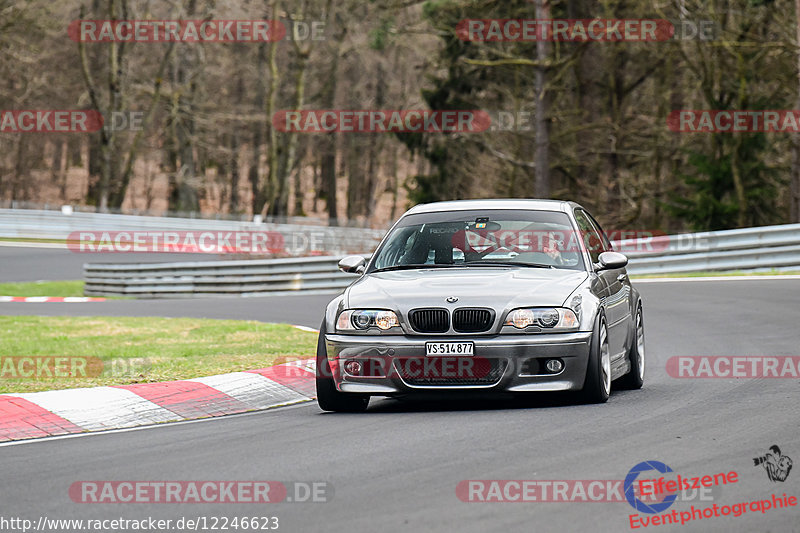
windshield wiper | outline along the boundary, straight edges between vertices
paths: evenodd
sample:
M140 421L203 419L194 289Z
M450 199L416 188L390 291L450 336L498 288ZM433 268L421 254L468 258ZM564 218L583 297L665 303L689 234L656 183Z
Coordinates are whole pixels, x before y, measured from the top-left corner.
M417 269L436 268L443 268L460 266L456 264L433 263L435 264L416 264L398 265L386 267L374 270L370 273L375 273L392 271L403 270Z
M522 267L541 268L556 269L555 265L552 265L533 263L506 261L495 261L487 260L485 261L471 261L463 263L463 266L509 266Z

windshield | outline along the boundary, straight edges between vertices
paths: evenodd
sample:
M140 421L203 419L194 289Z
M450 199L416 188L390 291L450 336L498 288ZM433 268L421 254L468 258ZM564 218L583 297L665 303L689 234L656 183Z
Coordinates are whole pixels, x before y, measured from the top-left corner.
M401 220L377 251L369 272L391 269L481 266L551 268L582 270L584 266L580 247L567 214L553 211L511 210L479 211L472 210L410 215Z

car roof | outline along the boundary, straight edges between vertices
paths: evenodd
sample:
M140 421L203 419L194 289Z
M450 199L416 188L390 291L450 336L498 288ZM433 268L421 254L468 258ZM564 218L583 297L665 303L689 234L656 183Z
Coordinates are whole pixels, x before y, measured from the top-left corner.
M478 199L472 200L444 201L418 205L407 211L405 215L424 213L480 209L493 210L533 210L567 212L580 205L573 202L559 200L537 199Z

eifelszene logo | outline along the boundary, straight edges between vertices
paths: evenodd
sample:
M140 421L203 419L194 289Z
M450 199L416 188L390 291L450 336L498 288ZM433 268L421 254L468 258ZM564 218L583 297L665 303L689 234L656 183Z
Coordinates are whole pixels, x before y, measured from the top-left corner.
M655 503L645 503L635 495L635 483L640 473L652 470L655 470L660 473L665 473L674 471L670 467L663 463L658 461L644 461L634 466L627 475L624 481L624 493L628 503L638 511L653 514L659 513L667 509L674 503L677 498L677 494L670 494L665 496L662 501Z
M782 454L780 449L777 445L773 445L765 455L759 457L753 458L754 466L762 465L766 471L768 477L770 481L775 482L779 481L784 482L790 473L793 463L791 459L787 456Z
M712 500L717 498L720 488L725 485L738 482L738 474L734 471L694 476L679 474L674 478L669 474L674 472L669 466L661 462L652 460L639 463L630 470L624 481L624 491L626 500L637 511L648 514L658 514L664 512L677 501ZM655 471L663 475L650 479L639 477L647 471ZM712 491L717 491L716 497Z

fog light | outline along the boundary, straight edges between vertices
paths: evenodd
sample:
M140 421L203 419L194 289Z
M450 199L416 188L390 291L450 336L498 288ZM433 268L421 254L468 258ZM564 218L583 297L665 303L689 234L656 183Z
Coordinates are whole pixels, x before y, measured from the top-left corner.
M562 370L564 366L563 362L559 359L550 359L546 361L545 366L548 371L552 373L557 373Z
M348 374L357 376L361 374L363 368L361 363L357 361L351 361L346 361L344 365L344 369Z

